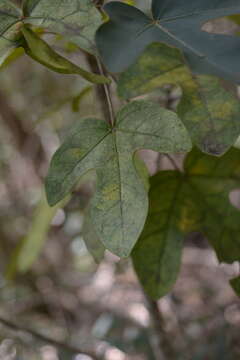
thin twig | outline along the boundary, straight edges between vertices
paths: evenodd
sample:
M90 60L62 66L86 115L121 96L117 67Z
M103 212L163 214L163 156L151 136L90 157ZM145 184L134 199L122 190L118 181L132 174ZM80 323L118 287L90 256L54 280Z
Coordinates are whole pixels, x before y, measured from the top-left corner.
M103 84L103 86L105 93L107 101L109 114L109 123L112 128L114 126L115 118L114 110L112 102L110 88L108 84ZM96 58L99 71L102 76L106 76L106 74L104 72L101 62L97 56Z
M27 333L34 337L34 338L43 342L51 344L56 347L64 349L73 354L82 354L90 356L91 358L95 360L99 360L99 358L94 352L90 351L83 350L66 343L50 338L49 338L44 335L40 334L34 330L21 326L19 326L9 320L0 317L0 323L14 331L19 331Z
M162 154L166 157L167 157L170 162L173 166L175 170L181 171L181 170L174 159L168 154Z

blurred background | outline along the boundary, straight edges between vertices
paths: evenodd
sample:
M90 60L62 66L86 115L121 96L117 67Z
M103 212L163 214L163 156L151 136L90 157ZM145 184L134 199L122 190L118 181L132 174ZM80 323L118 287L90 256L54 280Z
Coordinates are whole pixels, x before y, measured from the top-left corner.
M87 250L82 232L85 210L94 187L88 178L77 188L72 198L51 209L47 206L43 185L51 157L63 139L69 126L78 118L92 116L103 117L105 110L101 103L101 89L94 88L76 76L57 75L34 62L18 51L2 66L0 74L0 360L89 360L93 359L118 360L240 360L240 302L228 284L228 279L236 275L239 270L237 263L231 266L219 265L213 252L200 234L191 234L186 242L181 273L172 292L158 302L159 310L154 319L154 303L144 297L129 260L121 260L107 252L103 261L97 264ZM59 38L50 34L44 37L57 50L83 66L90 69L94 66L87 55ZM181 93L178 88L163 87L148 96L168 108L174 109ZM172 168L169 160L150 151L144 151L140 154L145 160L151 174L160 169ZM227 19L220 19L207 25L209 31L229 33L239 31L239 26ZM165 357L157 351L158 337L166 340ZM232 200L239 205L239 200L236 193ZM175 160L181 165L182 158L175 156ZM119 99L115 98L115 106L120 107Z

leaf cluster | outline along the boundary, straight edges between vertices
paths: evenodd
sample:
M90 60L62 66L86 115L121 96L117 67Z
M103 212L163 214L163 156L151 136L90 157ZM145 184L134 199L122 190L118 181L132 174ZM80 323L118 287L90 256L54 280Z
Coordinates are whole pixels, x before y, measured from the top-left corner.
M53 157L46 181L48 202L52 207L67 196L86 173L93 171L96 175L96 188L88 209L84 229L87 246L98 261L106 249L121 257L132 256L134 266L141 282L147 293L155 299L170 291L176 280L181 262L181 254L185 236L192 231L202 232L214 249L220 262L232 263L240 260L240 213L229 201L230 192L239 188L240 174L239 160L240 150L233 147L240 133L240 105L236 93L235 84L240 84L239 65L240 61L239 38L235 36L206 33L202 28L205 23L219 17L237 15L240 11L240 0L153 0L150 15L129 4L117 1L109 3L104 7L106 22L91 0L24 0L21 11L8 0L2 0L0 6L0 64L4 63L13 49L23 48L25 53L38 62L56 72L79 75L90 82L103 84L111 114L111 122L95 118L79 119L70 130L65 140ZM56 52L40 36L47 31L61 35L97 59L101 74L93 74L73 63ZM150 179L145 165L138 156L137 150L148 149L164 154L187 153L183 170L161 171ZM139 97L169 84L180 87L182 95L175 112L150 101L143 100ZM110 78L105 76L98 56L116 81L117 92L123 105L115 114L111 102L111 90L108 85ZM239 277L231 281L233 289L239 293Z

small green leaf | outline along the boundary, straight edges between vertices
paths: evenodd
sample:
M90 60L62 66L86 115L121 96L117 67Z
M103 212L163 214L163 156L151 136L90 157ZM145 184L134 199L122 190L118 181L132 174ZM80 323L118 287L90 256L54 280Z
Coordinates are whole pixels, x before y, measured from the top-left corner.
M24 21L27 25L30 23L34 25L49 29L50 31L64 35L71 42L91 53L96 53L95 44L95 33L99 26L101 25L102 21L100 12L95 8L93 0L57 0L53 1L47 0L25 0L23 4Z
M240 211L231 204L229 197L231 191L238 188L240 183L240 151L233 148L221 158L217 158L206 155L195 149L189 153L186 159L183 173L176 171L163 171L152 177L150 183L150 211L144 229L132 253L134 266L138 276L146 292L153 298L158 298L166 294L174 284L179 270L182 244L186 234L194 231L203 233L214 248L220 262L232 263L240 260L240 242L239 238L240 226ZM239 278L232 281L232 285L238 292Z
M181 101L178 107L178 113L189 132L195 144L204 152L214 155L222 155L234 144L240 133L240 104L238 99L233 95L222 87L221 81L217 77L203 75L193 76L185 65L181 54L177 49L171 48L163 44L154 43L149 46L139 58L137 62L120 75L118 86L118 92L120 96L125 98L141 95L166 84L176 84L182 87L183 95Z
M81 68L55 52L52 48L35 33L32 30L25 26L23 26L21 30L23 34L26 41L26 45L23 45L26 53L35 60L52 70L59 73L70 74L77 74L89 81L95 83L109 83L109 79L103 76L91 73L86 71Z
M82 119L74 125L64 143L53 157L46 183L49 204L53 205L63 198L73 187L81 176L90 170L95 169L97 174L97 188L90 205L90 216L99 237L107 249L120 256L128 256L142 230L147 214L148 202L145 182L137 172L133 160L133 154L138 150L144 148L162 152L182 152L190 150L191 142L185 129L175 113L162 108L155 104L143 101L128 103L117 115L115 128L112 128L103 121L96 119Z
M216 1L202 0L181 1L177 0L166 1L152 0L152 15L148 16L135 7L119 2L110 2L106 4L104 8L110 19L110 21L102 25L96 33L96 43L104 63L108 70L114 72L122 72L135 62L138 57L148 45L154 42L164 43L182 50L187 61L194 72L198 74L203 74L216 75L235 82L240 83L239 63L240 59L239 46L239 38L236 36L230 36L214 34L210 34L202 30L202 25L210 20L215 18L239 13L240 9L240 4L234 0L220 0Z

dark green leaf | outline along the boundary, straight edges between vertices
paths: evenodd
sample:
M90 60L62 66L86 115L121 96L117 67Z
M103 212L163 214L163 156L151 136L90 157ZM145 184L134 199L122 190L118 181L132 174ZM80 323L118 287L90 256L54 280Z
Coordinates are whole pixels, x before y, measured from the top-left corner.
M239 236L240 226L240 211L232 205L229 199L230 192L239 188L240 182L240 165L239 161L240 155L240 151L233 148L220 158L217 158L205 155L196 150L190 153L185 162L185 170L189 185L194 192L195 203L199 208L199 212L202 208L202 220L201 225L196 231L202 230L207 236L209 241L215 249L220 262L230 263L240 260L240 240Z
M182 247L184 238L184 234L178 225L179 214L181 213L183 196L181 187L182 183L181 179L181 175L176 172L166 172L161 176L153 177L151 180L149 212L143 232L134 249L132 256L134 267L143 286L148 295L155 299L163 296L169 292L176 280L180 268Z
M95 169L97 174L97 188L90 207L90 215L98 236L108 249L119 256L128 256L142 230L147 215L148 205L147 193L142 178L136 170L133 161L133 155L136 150L145 148L161 152L178 152L190 150L191 145L187 132L175 113L162 108L155 104L148 102L131 102L118 113L115 127L111 128L103 121L96 119L82 119L76 123L64 143L56 153L53 158L46 184L49 203L53 205L63 198L72 188L80 177L90 170Z
M184 236L189 232L196 231L204 233L215 250L219 261L229 263L240 260L240 212L230 203L229 193L240 186L240 150L232 149L220 159L206 155L195 149L187 156L183 173L176 171L163 171L153 177L150 183L150 211L144 229L133 251L133 262L138 275L147 293L154 298L158 298L168 293L175 281L179 270L182 244Z
M25 26L23 26L21 30L27 43L23 46L27 54L35 60L54 71L59 73L70 74L77 74L89 81L95 83L109 83L109 79L103 76L91 73L86 71L55 52L52 48L35 33L32 30Z
M110 18L109 22L101 26L97 33L97 45L104 62L108 69L113 72L121 72L136 61L137 57L142 53L146 46L153 42L161 42L177 48L181 49L192 68L197 73L204 73L221 76L233 81L240 82L239 61L240 61L239 44L239 37L211 34L201 30L203 24L211 19L228 15L240 12L240 5L239 1L233 0L221 0L213 1L205 0L201 1L197 0L188 1L182 0L163 1L153 0L152 5L152 17L149 17L136 8L119 2L110 2L105 6L105 10Z

